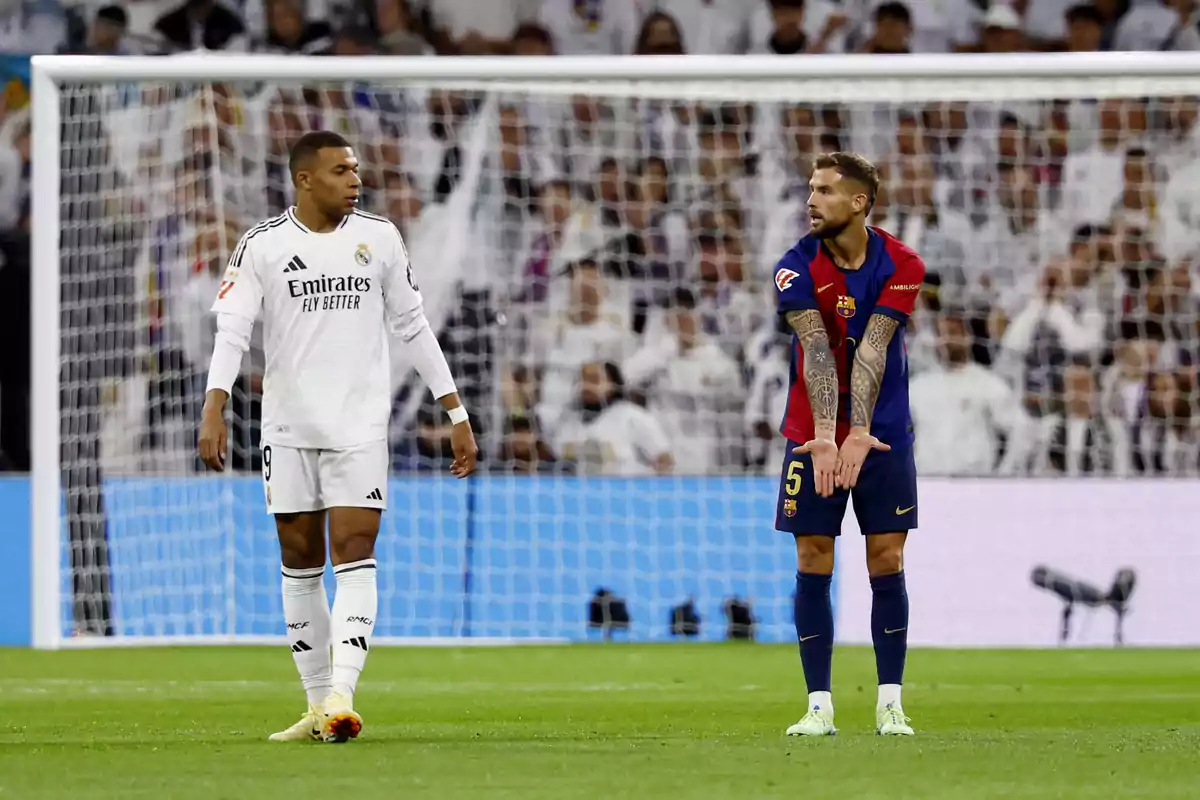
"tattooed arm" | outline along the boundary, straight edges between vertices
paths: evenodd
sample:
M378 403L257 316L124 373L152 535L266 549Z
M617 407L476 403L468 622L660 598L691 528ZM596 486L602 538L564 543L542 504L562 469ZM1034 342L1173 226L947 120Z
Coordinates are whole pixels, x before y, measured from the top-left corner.
M785 318L798 337L803 354L803 372L813 414L816 438L832 440L835 436L839 386L836 364L820 312L814 309L789 311Z
M851 403L850 414L850 430L839 451L836 480L839 488L854 489L864 461L871 450L889 451L891 447L871 434L870 426L885 370L888 346L899 324L898 320L883 314L875 313L868 321L864 336L856 351L851 369L850 384Z
M851 371L851 409L850 420L851 428L869 430L886 365L888 347L899 324L896 319L882 314L873 314L868 321L864 337L856 351Z
M803 353L803 372L814 420L814 439L793 449L793 453L809 453L811 457L815 491L822 497L832 496L835 490L838 449L836 442L836 420L839 390L836 363L820 313L817 309L789 310L785 318L798 337Z

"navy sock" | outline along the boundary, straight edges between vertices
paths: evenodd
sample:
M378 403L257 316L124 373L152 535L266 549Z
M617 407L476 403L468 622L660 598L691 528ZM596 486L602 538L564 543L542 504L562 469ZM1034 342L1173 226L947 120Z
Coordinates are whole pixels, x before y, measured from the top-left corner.
M871 625L879 684L901 684L906 660L909 607L904 571L895 574L876 576L870 579L873 594Z
M808 692L830 691L834 625L830 593L832 575L797 572L794 612L796 628L802 665Z

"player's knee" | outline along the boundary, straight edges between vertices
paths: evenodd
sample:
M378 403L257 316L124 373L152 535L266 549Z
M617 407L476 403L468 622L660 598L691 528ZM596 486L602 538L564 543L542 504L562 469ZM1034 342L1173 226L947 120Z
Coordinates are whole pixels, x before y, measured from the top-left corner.
M381 513L374 509L347 509L337 508L330 511L330 550L335 564L341 564L373 558L375 543L380 525Z
M832 572L834 564L835 541L833 537L815 536L796 536L797 566L800 572L820 574L828 574Z
M325 541L322 527L302 518L302 515L277 515L277 530L281 554L281 560L284 566L298 569L319 567L325 564Z
M376 536L374 532L353 532L340 536L331 542L331 550L334 562L338 564L343 564L373 558Z
M882 537L868 537L867 560L868 571L871 576L894 574L900 572L903 568L903 539L894 539L891 535Z

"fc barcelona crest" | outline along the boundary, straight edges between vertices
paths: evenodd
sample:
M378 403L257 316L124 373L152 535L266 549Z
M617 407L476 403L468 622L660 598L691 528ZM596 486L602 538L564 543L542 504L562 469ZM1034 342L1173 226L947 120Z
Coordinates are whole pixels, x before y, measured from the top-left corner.
M785 499L783 503L783 512L785 517L791 518L795 516L797 512L797 503L795 499Z
M840 295L837 300L836 311L839 316L849 319L855 315L856 306L854 297L850 296Z
M361 266L365 267L369 265L371 261L371 254L368 245L364 243L365 244L359 244L355 252L355 261Z

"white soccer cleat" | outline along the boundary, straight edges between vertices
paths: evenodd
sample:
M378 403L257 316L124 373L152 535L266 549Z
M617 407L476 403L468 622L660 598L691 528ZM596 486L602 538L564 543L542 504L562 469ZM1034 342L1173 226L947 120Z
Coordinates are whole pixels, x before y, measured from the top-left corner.
M269 741L280 742L305 741L319 741L322 736L322 729L323 717L321 711L311 706L298 721L284 730L269 735Z
M802 719L788 728L786 732L787 736L834 736L837 732L833 720L833 714L822 709L814 707L810 709Z
M323 711L323 720L322 735L325 742L343 743L357 737L362 730L363 724L361 716L353 710L351 697L338 693L332 693L325 700Z
M910 720L905 715L899 703L890 703L877 710L877 726L876 731L877 735L893 735L910 736L914 735L914 729L908 724Z

